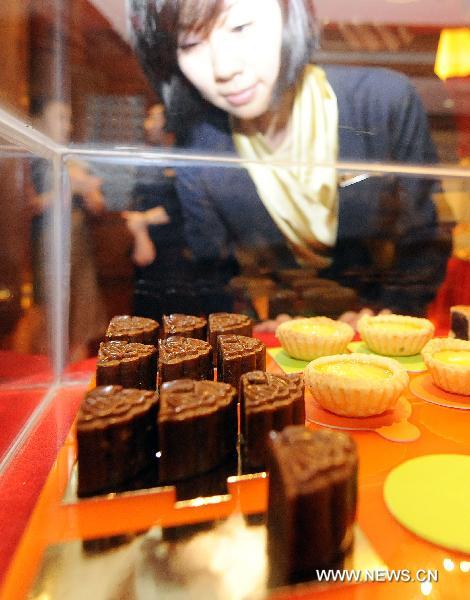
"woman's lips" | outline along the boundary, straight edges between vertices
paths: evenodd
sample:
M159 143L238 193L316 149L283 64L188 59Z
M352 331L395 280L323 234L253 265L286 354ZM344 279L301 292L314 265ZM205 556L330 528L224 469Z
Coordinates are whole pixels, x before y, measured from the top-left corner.
M228 103L235 107L244 105L252 101L255 95L256 89L256 83L248 88L234 93L226 94L224 96Z

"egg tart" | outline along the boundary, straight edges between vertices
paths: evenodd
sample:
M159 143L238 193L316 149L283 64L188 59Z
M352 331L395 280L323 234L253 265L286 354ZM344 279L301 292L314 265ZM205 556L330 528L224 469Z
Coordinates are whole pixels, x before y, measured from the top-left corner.
M437 338L427 343L422 352L424 361L429 370L435 385L448 392L470 396L470 341L450 338Z
M309 363L304 372L305 384L310 390L315 400L324 408L338 415L353 417L363 417L381 414L385 411L394 408L399 397L408 385L409 378L405 369L394 359L357 353L351 353L319 358Z
M419 353L423 347L434 335L434 325L428 319L394 314L388 315L365 316L358 320L358 330L362 339L373 352L387 356L411 356Z
M322 356L341 353L345 351L348 344L354 336L354 330L347 324L325 317L312 317L292 320L283 323L277 328L276 335L285 351L294 358L305 360L311 360Z

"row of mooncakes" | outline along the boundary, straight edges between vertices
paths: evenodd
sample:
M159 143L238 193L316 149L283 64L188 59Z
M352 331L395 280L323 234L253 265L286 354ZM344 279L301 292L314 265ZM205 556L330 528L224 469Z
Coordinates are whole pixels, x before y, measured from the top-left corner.
M108 332L108 340L102 344L97 369L97 386L85 399L78 419L79 495L88 495L106 491L136 478L141 470L154 467L154 456L158 453L159 482L169 482L191 477L214 468L235 452L238 432L242 433L242 449L248 469L262 469L265 463L265 446L268 433L294 423L304 424L305 418L303 379L298 376L273 376L264 372L266 356L264 344L255 338L223 332L243 325L245 332L250 333L251 322L243 315L223 313L212 316L210 332L217 345L218 382L213 381L213 354L211 345L205 340L174 335L159 340L158 363L159 367L160 393L154 392L157 346L141 342L154 340L159 325L150 320L134 317L119 317L112 320ZM173 326L166 333L181 332L181 326L199 325L202 319L185 315L172 315L165 321ZM126 460L126 443L133 448L132 452L140 457L143 450L135 451L140 439L148 460ZM237 419L236 408L239 387L243 405L239 425ZM102 475L112 463L111 476L107 479ZM146 422L146 427L136 428L134 421ZM101 470L93 467L101 457L103 464ZM220 442L221 438L229 442L228 449ZM145 388L139 396L137 388Z
M184 377L213 380L212 366L218 366L220 372L225 374L228 383L233 383L236 379L236 361L246 360L247 368L243 370L264 369L265 353L264 347L259 341L252 338L252 322L247 316L233 313L213 313L207 318L188 315L170 315L163 318L162 338L159 339L159 324L151 319L126 315L114 317L110 322L106 335L106 341L101 343L98 357L96 379L97 385L119 385L141 389L155 389L157 385L157 369L159 373L160 383ZM232 335L223 345L222 350L218 353L218 339L220 335ZM256 357L251 362L247 356Z

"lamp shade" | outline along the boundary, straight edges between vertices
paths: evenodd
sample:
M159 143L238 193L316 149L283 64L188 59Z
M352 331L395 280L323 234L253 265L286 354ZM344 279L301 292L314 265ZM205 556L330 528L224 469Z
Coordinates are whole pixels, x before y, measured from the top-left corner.
M441 32L436 57L434 70L436 74L440 79L445 80L452 77L465 77L470 75L470 28L457 28L453 29L443 29Z

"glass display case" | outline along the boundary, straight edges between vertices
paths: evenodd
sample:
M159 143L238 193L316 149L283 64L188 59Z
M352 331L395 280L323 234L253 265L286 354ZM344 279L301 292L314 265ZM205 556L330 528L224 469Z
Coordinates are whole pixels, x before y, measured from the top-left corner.
M294 589L266 590L266 541L267 473L245 467L240 444L236 460L196 488L137 482L133 489L85 498L77 497L75 418L87 390L93 388L98 350L112 316L134 315L162 322L163 315L179 313L204 317L221 312L244 314L252 320L255 337L267 347L267 371L276 374L302 372L308 362L285 354L275 334L276 327L292 318L322 316L356 325L360 315L388 312L429 319L438 338L449 336L451 306L470 307L470 13L465 1L357 3L316 1L314 64L321 67L336 99L337 113L326 110L326 132L314 153L242 152L235 118L208 107L201 117L194 105L182 105L174 87L140 66L135 36L144 3L121 0L32 1L21 6L7 0L0 21L4 67L0 80L1 259L0 264L0 521L3 534L0 570L4 598L145 597L155 593L219 598L272 597L379 598L462 598L470 577L469 524L456 482L468 475L470 395L447 392L432 383L420 353L402 362L410 381L394 412L364 419L341 417L319 407L307 391L307 427L344 429L354 437L360 458L358 507L353 562L346 564L356 583L308 583ZM447 533L429 527L400 509L400 499L444 522ZM357 331L347 351L371 353ZM220 560L220 569L204 564L198 576L197 554ZM93 571L109 567L110 579L99 586ZM243 105L243 92L225 95L231 107ZM461 465L442 463L435 456L464 458ZM311 128L300 118L300 130L309 145ZM449 488L447 501L427 482ZM185 53L202 40L178 42ZM334 113L339 123L333 135L329 129ZM409 490L427 472L421 488ZM424 467L417 460L437 460ZM336 143L337 153L323 151Z

